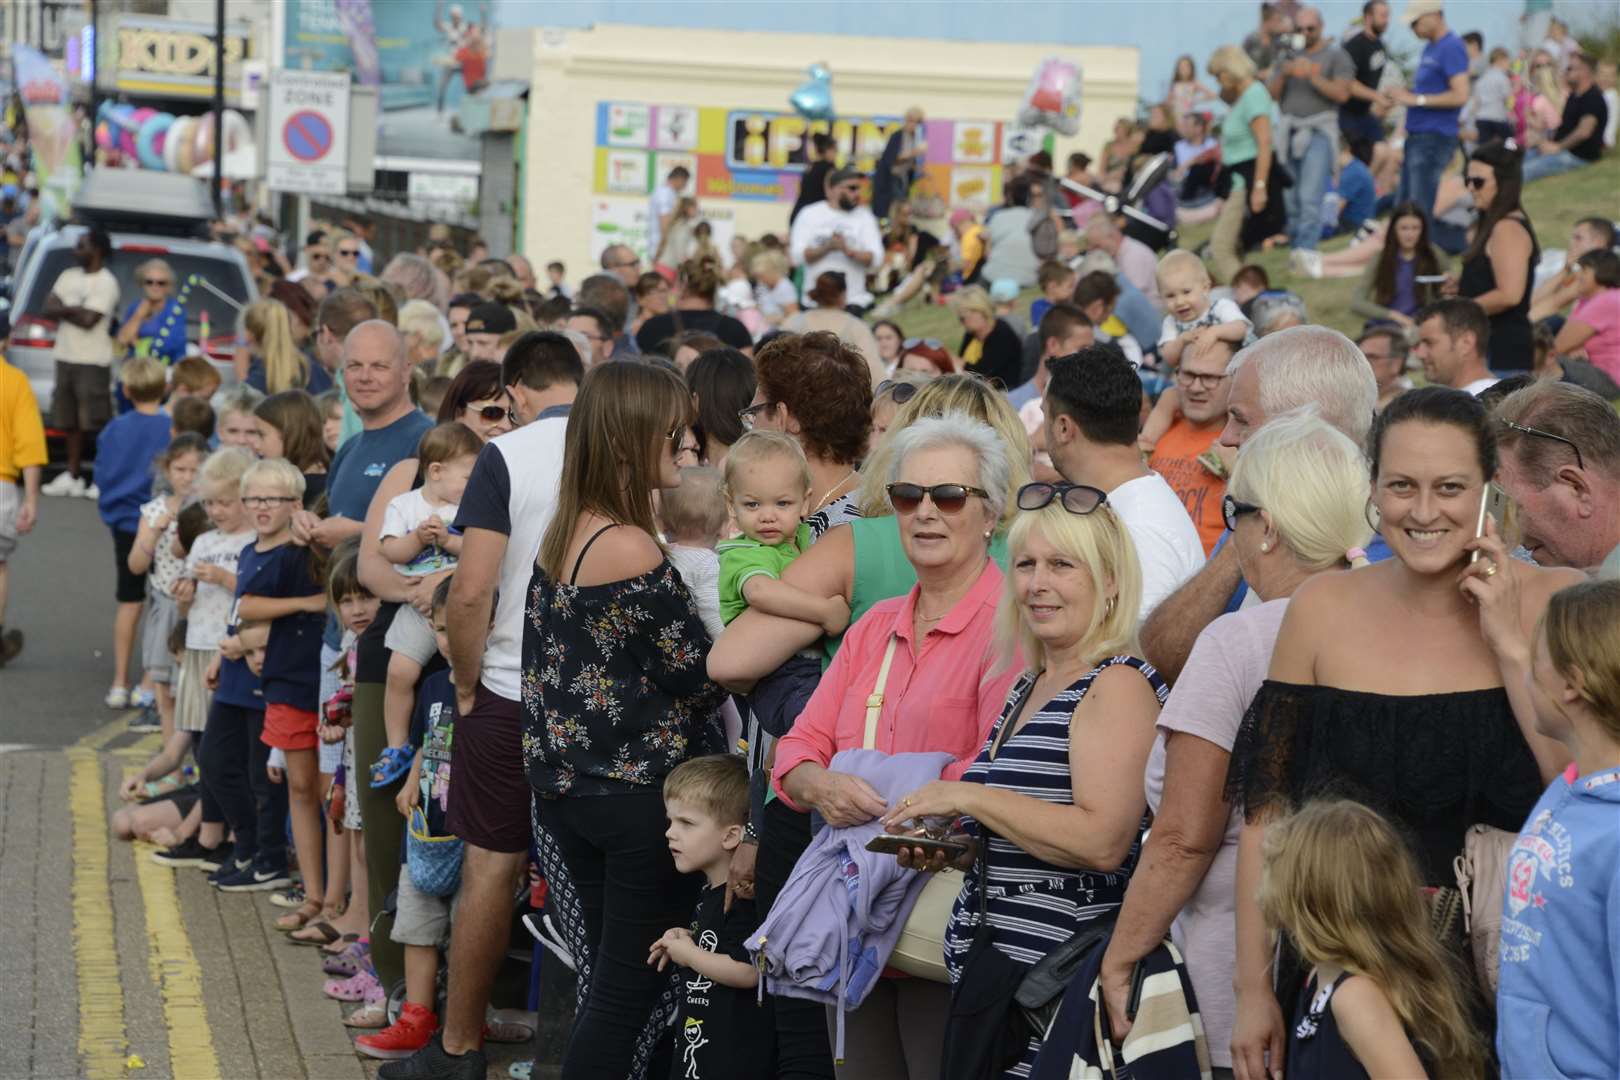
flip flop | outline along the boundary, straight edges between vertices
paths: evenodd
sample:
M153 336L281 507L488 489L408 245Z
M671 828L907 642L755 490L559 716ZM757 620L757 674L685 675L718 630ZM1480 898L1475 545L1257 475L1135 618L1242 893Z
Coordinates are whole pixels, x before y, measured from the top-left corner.
M289 933L303 928L321 915L321 907L319 901L307 901L302 906L278 918L274 924L277 929L285 933Z
M360 940L360 935L356 933L345 933L336 941L321 945L322 950L325 955L335 957L344 955L354 943Z
M317 946L325 946L341 940L342 934L325 919L318 919L289 934L288 940L296 945ZM316 936L299 936L308 934L312 931Z

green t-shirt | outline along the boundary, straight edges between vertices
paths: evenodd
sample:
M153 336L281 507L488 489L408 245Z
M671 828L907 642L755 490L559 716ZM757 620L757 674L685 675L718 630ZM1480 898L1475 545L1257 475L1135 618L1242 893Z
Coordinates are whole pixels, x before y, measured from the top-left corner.
M749 608L743 593L743 585L754 577L762 575L778 581L789 564L810 545L809 527L801 524L792 539L773 545L767 545L745 537L724 541L716 546L720 566L719 585L719 601L722 620L728 624Z
M1272 116L1273 101L1263 84L1257 78L1247 88L1228 112L1222 124L1220 141L1222 163L1229 166L1253 160L1258 156L1258 145L1251 127L1252 121L1259 116Z
M854 573L852 586L850 625L854 625L870 608L881 601L906 594L916 582L916 571L906 556L900 540L896 517L889 515L857 519L849 522L854 546ZM1005 534L999 532L992 537L990 555L1005 573L1008 559ZM836 654L843 638L839 636L824 638L824 671Z

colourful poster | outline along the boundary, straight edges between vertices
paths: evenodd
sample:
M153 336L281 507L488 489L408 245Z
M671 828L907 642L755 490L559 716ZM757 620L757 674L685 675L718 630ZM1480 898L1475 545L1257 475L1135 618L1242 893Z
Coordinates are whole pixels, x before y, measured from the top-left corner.
M18 94L24 106L33 159L33 170L46 203L58 219L68 219L72 200L82 176L79 146L70 111L67 87L49 60L38 49L15 43L12 52L13 69Z
M686 165L696 177L692 192L697 198L790 203L798 197L800 176L807 166L812 134L829 133L838 144L838 160L869 173L874 169L889 137L903 122L900 116L843 117L832 121L808 121L792 113L623 102L598 103L594 189L596 194L648 194L676 163ZM1002 165L1016 156L1052 146L1050 134L994 121L930 119L926 125L927 158L922 187L953 205L985 206L1000 199Z

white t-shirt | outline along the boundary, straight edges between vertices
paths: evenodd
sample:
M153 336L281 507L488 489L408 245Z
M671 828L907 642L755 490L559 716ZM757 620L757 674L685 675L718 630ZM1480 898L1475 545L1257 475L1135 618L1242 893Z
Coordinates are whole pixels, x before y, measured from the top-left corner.
M403 493L390 500L379 535L381 539L407 536L429 518L435 516L448 525L456 520L458 506L451 504L432 505L420 487ZM422 550L408 563L397 567L400 573L409 576L425 576L455 567L457 560L455 556L436 545Z
M187 616L186 649L215 650L224 636L234 601L234 590L198 580L194 600ZM185 575L196 579L196 569L204 564L217 566L234 575L237 571L239 555L245 547L256 539L254 531L249 529L227 534L214 528L196 538L185 562Z
M1206 560L1201 538L1183 503L1161 475L1153 473L1127 482L1106 493L1107 499L1130 533L1135 544L1142 575L1142 592L1140 618L1144 620L1160 602L1200 569Z
M779 280L775 286L767 287L762 283L755 286L755 295L756 305L761 314L769 318L777 318L782 316L787 305L798 305L798 296L790 280L784 278Z
M881 233L877 220L869 208L861 206L847 212L824 201L804 207L792 224L790 235L790 258L793 263L804 267L803 307L816 307L809 295L821 273L842 272L846 282L846 303L853 305L870 305L874 298L867 288L867 270L878 268L884 253ZM809 248L818 246L835 233L843 235L847 248L870 253L872 262L864 267L840 250L832 250L813 263L805 263L805 253Z
M649 218L646 229L647 243L646 256L650 259L657 252L662 234L661 218L673 212L680 196L666 183L659 184L652 194L649 207Z
M1476 395L1501 381L1493 376L1487 376L1472 381L1460 389L1471 395Z
M1250 326L1252 335L1252 325L1235 301L1229 298L1215 299L1203 314L1186 323L1179 321L1172 315L1167 314L1163 320L1159 345L1165 345L1188 330L1238 321Z
M1262 603L1241 613L1221 615L1200 634L1157 721L1158 735L1147 763L1144 792L1151 811L1159 813L1164 789L1166 733L1174 731L1196 736L1230 752L1249 704L1263 683L1288 601L1284 598ZM1235 887L1238 841L1243 819L1241 808L1230 809L1222 842L1205 876L1173 924L1173 938L1184 956L1202 1016L1213 1066L1230 1067L1230 1038L1235 1020L1235 998L1230 974L1235 962Z
M462 498L456 524L463 532L475 528L499 533L509 538L500 571L498 605L485 649L480 680L487 689L509 701L519 701L524 610L540 544L556 510L567 423L565 414L541 419L491 440L480 454Z
M711 639L717 639L725 627L720 611L718 589L720 568L717 554L711 549L672 544L668 548L668 558L678 572L696 604L700 617Z
M120 292L116 277L105 267L91 274L76 266L62 271L51 290L65 305L85 307L104 316L88 329L82 329L65 320L61 321L57 330L52 358L73 363L109 366L117 355L115 342L109 332L110 318L118 307Z

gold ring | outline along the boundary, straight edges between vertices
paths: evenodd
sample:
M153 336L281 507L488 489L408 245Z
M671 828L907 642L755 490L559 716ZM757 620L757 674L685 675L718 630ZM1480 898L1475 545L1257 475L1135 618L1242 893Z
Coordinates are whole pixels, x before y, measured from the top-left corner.
M903 807L908 807L912 804L912 800L908 797L903 799L902 804Z
M1498 570L1496 564L1490 562L1483 572L1484 576L1489 577L1494 576Z

